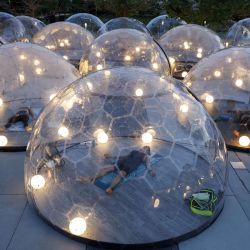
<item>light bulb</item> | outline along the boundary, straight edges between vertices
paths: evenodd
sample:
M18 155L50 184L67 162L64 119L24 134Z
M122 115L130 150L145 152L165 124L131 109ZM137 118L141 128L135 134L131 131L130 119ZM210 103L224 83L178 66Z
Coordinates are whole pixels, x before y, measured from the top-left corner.
M93 134L96 134L97 141L102 144L103 144L107 143L109 138L108 139L108 135L101 129L99 129Z
M6 136L1 135L0 138L0 146L6 146L8 142L8 140Z
M50 95L49 99L51 100L57 95L54 93Z
M60 42L59 45L60 47L64 47L64 42Z
M189 108L187 104L182 104L180 107L180 111L184 113L187 113L189 109Z
M69 59L67 55L65 55L62 57L66 60L68 60Z
M140 96L139 97L143 95L143 90L139 88L138 89L137 88L135 92L136 96Z
M101 57L101 53L99 52L100 51L96 52L96 55L98 58Z
M35 73L36 71L36 74L40 75L42 73L42 69L40 68L36 68Z
M154 208L158 208L160 204L160 199L156 198L154 202Z
M108 70L105 70L104 74L106 75L104 76L110 76L111 74L112 73Z
M229 43L227 41L225 44L225 47L228 47L229 45Z
M130 61L131 60L131 56L127 55L124 57L125 62L126 61Z
M214 97L211 95L206 95L206 98L205 99L207 103L213 103L214 101Z
M190 48L190 46L186 40L183 44L184 44L184 49L186 49L186 50Z
M243 85L243 81L241 79L237 79L235 82L235 84L237 87L241 87Z
M214 71L214 76L216 77L220 77L221 76L221 72L219 70L215 70L217 71Z
M198 52L196 56L198 57L196 58L202 58L202 53Z
M93 89L93 84L90 82L88 82L86 83L90 91Z
M144 143L151 143L153 139L153 137L151 133L150 132L146 132L144 133L143 133L141 138Z
M99 64L96 66L97 70L102 70L103 68L104 67L100 64Z
M185 78L188 73L187 71L183 71L181 75L182 75L183 78Z
M45 185L45 180L43 176L39 175L34 175L31 179L31 186L35 189L40 189L44 187Z
M136 52L140 52L140 47L137 47L135 48Z
M153 63L152 65L153 69L157 70L159 67L160 66L156 63Z
M189 87L193 84L189 81L190 82L186 82L186 86Z
M198 53L202 53L203 51L203 49L202 48L198 48L197 51Z
M20 82L24 82L25 79L24 74L19 74L19 78Z
M4 105L3 104L3 100L4 99L0 98L0 106Z
M25 60L27 57L25 55L21 54L20 57L21 60Z
M175 59L173 57L169 57L169 61L172 66L175 62Z
M63 126L61 126L58 130L58 135L59 135L63 137L67 137L69 135L69 131L67 127Z
M34 59L34 65L37 66L40 64L40 61L36 59L35 61Z
M250 138L247 136L241 136L239 139L239 144L244 147L245 147L249 146L250 142Z
M81 235L86 231L87 225L85 219L84 219L80 217L75 217L77 218L72 219L69 224L69 231L74 235L80 236Z

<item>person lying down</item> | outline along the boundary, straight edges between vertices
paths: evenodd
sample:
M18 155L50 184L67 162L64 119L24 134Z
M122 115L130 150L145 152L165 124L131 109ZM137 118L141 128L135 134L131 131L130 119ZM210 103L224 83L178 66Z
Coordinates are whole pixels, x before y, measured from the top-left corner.
M132 172L136 170L141 164L144 164L151 175L151 176L155 176L155 172L152 169L150 163L150 148L149 146L145 146L140 150L133 150L128 154L124 156L119 157L116 165L107 165L101 169L97 172L96 176L79 176L79 180L85 183L95 182L98 178L102 177L118 169L118 175L114 178L109 187L105 190L108 194L112 193L114 188L120 183L120 181Z

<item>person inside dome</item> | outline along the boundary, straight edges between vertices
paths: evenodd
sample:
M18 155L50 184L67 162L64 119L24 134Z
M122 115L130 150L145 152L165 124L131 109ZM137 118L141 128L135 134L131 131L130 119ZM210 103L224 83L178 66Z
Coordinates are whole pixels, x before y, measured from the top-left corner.
M155 172L152 169L150 165L150 148L149 146L145 146L140 150L133 150L128 154L124 156L119 157L116 165L108 165L103 168L99 171L97 173L95 177L85 176L80 176L79 179L80 181L89 183L90 182L95 182L95 180L108 174L109 173L117 170L117 166L119 170L118 174L113 180L109 187L105 190L108 194L112 193L114 188L120 183L120 181L132 172L136 170L141 164L144 164L148 170L151 175L151 176L155 176ZM106 155L106 159L111 157Z
M10 127L18 122L24 123L23 124L23 126L26 131L28 131L32 130L31 126L29 126L29 122L30 116L33 120L34 118L34 114L30 107L22 107L17 111L15 115L11 116L8 120L8 122L4 125L4 129L6 129L10 128Z

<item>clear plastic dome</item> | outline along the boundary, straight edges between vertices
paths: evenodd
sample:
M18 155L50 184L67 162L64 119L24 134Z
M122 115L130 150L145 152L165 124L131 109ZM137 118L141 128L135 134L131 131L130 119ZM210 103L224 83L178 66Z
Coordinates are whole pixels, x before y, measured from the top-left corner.
M250 46L250 18L246 18L246 19L241 20L234 24L229 30L226 37L226 41L228 45L233 46Z
M158 40L161 36L171 29L177 26L179 26L187 23L179 18L172 18L167 15L162 15L157 17L156 17L149 22L146 27L150 32L154 38Z
M22 23L15 17L7 13L1 12L0 13L0 36L2 39L8 43L20 41L24 38L25 34L25 29Z
M143 23L136 19L124 17L118 17L120 18L116 18L112 19L105 23L99 31L98 34L100 35L106 32L118 29L134 29L143 32L147 34L150 34L146 27Z
M225 157L226 152L224 142L215 124L203 107L193 96L180 89L172 77L165 80L151 70L135 67L112 68L108 77L105 70L96 72L83 77L60 92L44 110L36 124L28 149L25 164L25 183L29 201L50 224L78 239L85 239L113 244L146 244L176 239L207 225L214 220L222 208L227 171ZM186 199L202 189L212 189L215 197L211 216L202 216L192 213Z
M78 68L81 57L83 54L87 52L94 38L91 33L87 30L76 24L71 23L67 22L56 22L45 27L33 37L33 42L45 47L55 52L60 55Z
M19 21L23 22L22 23L25 28L25 38L28 40L26 41L31 41L32 37L44 27L46 25L43 22L35 18L27 16L18 16L16 17Z
M250 77L249 73L250 63L250 48L230 48L218 52L199 62L189 73L184 80L185 84L189 86L193 92L198 96L205 106L210 114L217 124L223 135L227 145L235 147L239 149L250 149Z
M96 38L92 44L88 54L83 56L80 62L80 73L84 75L91 72L103 69L108 69L117 66L126 66L130 65L144 67L156 71L165 76L170 74L170 66L167 58L163 51L158 44L154 41L152 37L145 34L139 31L132 29L118 29L106 33Z
M34 123L42 109L49 101L52 96L56 94L59 90L79 77L78 71L70 64L54 53L40 46L28 43L15 43L0 46L0 134L0 149L6 148L19 148L26 146Z
M187 73L192 67L195 64L201 59L223 48L223 44L220 38L212 31L202 26L191 24L186 24L174 28L170 30L162 36L159 40L161 46L169 58L172 66L173 76L180 79L183 79Z
M99 18L91 14L87 13L79 13L75 14L66 19L65 21L77 24L81 26L89 31L95 36L97 36L98 31L104 24Z

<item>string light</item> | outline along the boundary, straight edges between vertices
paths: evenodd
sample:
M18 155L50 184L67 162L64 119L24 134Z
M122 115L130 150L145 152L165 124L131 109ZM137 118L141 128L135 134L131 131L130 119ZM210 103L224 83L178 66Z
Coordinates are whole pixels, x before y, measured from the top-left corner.
M187 113L189 109L189 108L187 104L182 104L180 107L180 111L184 113Z
M44 187L45 185L45 180L43 176L39 175L34 175L31 179L31 186L35 189L40 189Z
M36 59L35 61L34 59L34 65L37 66L40 64L40 61Z
M143 96L143 90L139 88L138 89L137 88L135 92L136 96L141 97L139 96Z
M86 231L87 225L85 219L84 219L80 217L75 217L77 218L72 219L69 224L69 231L74 235L80 236L81 235Z
M235 81L235 85L238 87L240 87L244 84L243 83L242 79L238 79Z
M127 55L124 57L125 62L126 61L130 61L131 60L131 56Z
M206 102L211 104L212 103L214 102L214 97L213 96L208 94L207 96L206 94L206 99L205 97Z
M136 52L140 52L140 47L137 47L135 48Z
M157 63L153 63L152 65L153 69L158 70L159 66Z
M103 144L107 143L109 139L108 136L104 131L105 130L99 129L94 133L94 136L96 136L98 142L102 144Z
M4 105L3 104L3 100L4 99L0 98L0 106Z
M103 68L104 67L100 64L98 64L96 68L98 69L96 70L102 70Z
M68 60L69 59L67 55L65 55L62 57L66 60Z
M149 132L148 131L144 133L143 133L141 138L143 142L149 144L147 143L151 143L153 139L153 135Z
M241 136L239 139L239 144L244 147L248 147L250 144L250 138L247 136Z
M221 72L217 70L214 72L214 76L216 77L220 77L221 76Z
M188 73L187 71L183 71L181 75L182 75L183 78L185 78Z
M1 148L2 146L6 146L8 142L8 140L6 136L1 135L0 138L0 144Z
M51 100L57 95L54 93L52 94L51 94L49 99Z
M42 69L40 68L36 68L36 71L35 69L36 74L41 75L42 73Z

